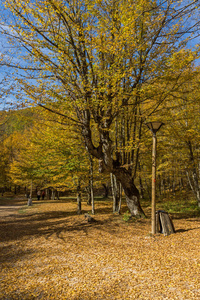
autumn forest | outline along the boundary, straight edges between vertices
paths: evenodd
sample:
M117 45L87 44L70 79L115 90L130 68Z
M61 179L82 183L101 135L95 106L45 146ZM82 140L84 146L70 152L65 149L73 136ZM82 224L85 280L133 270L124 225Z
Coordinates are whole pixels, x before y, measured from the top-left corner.
M57 248L59 253L64 251L66 244L57 244L72 239L72 257L70 263L69 280L61 276L62 271L58 256L52 261L53 249L46 253L47 266L50 259L57 278L68 285L67 295L61 283L56 283L59 290L49 287L44 291L45 283L41 280L39 286L30 279L32 295L23 290L17 295L21 288L10 288L6 278L4 287L6 291L10 289L9 298L2 294L2 299L47 299L197 299L200 289L192 286L188 265L186 272L190 283L188 295L185 286L178 282L179 266L175 264L182 251L180 246L186 236L195 246L199 230L200 198L200 47L199 0L135 0L25 0L4 0L1 5L0 34L2 38L0 56L0 188L2 205L12 204L23 205L14 215L3 215L2 226L11 233L7 237L4 229L0 229L6 243L14 243L16 234L17 247L21 252L38 247L35 258L22 263L31 275L31 264L39 264L39 257L46 247L42 248L41 243ZM150 214L152 191L152 133L146 125L150 122L162 122L163 126L157 133L156 180L156 197L159 208L171 212L179 231L168 240L161 236L146 235L150 227ZM145 276L140 269L143 264L152 284L155 270L168 281L169 286L164 288L162 280L158 279L153 293L145 284ZM84 271L83 247L87 247L84 236L88 237L89 246L86 252L94 259L97 277L91 275L88 269ZM178 286L178 292L170 288L171 276L166 271L170 258L175 266L175 281ZM188 260L193 250L196 256L192 275L197 276L199 268L198 254L186 242ZM159 242L162 248L154 261L154 270L149 265L155 252L154 243L159 250ZM37 191L45 192L45 202L36 202ZM177 256L173 256L173 251L165 258L166 249L173 245L177 251ZM101 256L101 268L98 269L98 259L92 251L95 242L97 256ZM135 270L131 269L132 275L125 271L130 267L131 261L135 261ZM127 241L136 238L134 251ZM3 259L6 271L10 266L6 258L9 252ZM19 285L24 276L18 268ZM25 244L29 235L35 236L35 240L28 240L27 249ZM33 205L27 206L27 198L33 199ZM89 220L83 220L84 213L89 213ZM102 285L94 289L99 277ZM80 271L80 276L73 277L72 273ZM34 223L38 231L30 226L30 222ZM102 282L104 276L108 276L108 282ZM85 273L92 286L84 279ZM5 277L12 278L10 270ZM45 281L51 286L52 278ZM127 247L123 255L123 242ZM74 260L77 264L77 269L72 265ZM103 254L110 249L108 257ZM164 268L159 262L164 259ZM12 221L16 226L16 231L12 227ZM151 250L148 254L147 243ZM22 223L16 221L18 216Z

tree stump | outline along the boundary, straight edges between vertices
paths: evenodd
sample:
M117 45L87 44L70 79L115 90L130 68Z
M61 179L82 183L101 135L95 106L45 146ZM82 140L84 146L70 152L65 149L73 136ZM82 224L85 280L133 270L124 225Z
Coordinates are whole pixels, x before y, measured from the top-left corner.
M95 219L92 217L87 213L85 215L85 219L86 219L88 223L92 223L95 222Z
M160 210L156 212L156 232L158 233L162 233L166 236L176 232L172 221L168 213L162 210Z

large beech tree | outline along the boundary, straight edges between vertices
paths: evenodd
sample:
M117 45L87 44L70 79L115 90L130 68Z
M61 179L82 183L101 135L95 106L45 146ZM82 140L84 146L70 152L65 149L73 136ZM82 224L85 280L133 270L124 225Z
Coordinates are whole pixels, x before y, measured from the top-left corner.
M100 169L114 174L121 183L125 193L128 206L132 215L142 216L143 212L139 200L139 193L134 183L134 176L132 170L124 165L121 153L115 147L115 134L113 134L115 121L121 119L126 108L129 112L126 116L139 112L139 129L144 119L155 112L167 97L169 90L167 90L168 82L174 79L171 85L171 93L177 86L181 73L176 71L176 79L171 68L171 57L176 57L177 52L185 47L188 37L196 33L197 25L194 20L200 5L200 1L152 0L128 0L124 1L118 0L34 0L6 0L4 5L11 10L15 17L9 27L4 26L3 30L24 49L23 55L17 68L23 60L23 67L29 74L29 78L36 78L32 83L21 79L20 83L24 90L34 102L62 115L69 121L77 124L90 154L99 159ZM124 122L120 121L117 125L120 132L119 126L124 126ZM129 134L134 135L134 129L130 127ZM178 59L184 60L184 55L179 54ZM158 97L155 99L155 92L159 91ZM147 102L148 110L143 108ZM94 132L99 132L95 137Z

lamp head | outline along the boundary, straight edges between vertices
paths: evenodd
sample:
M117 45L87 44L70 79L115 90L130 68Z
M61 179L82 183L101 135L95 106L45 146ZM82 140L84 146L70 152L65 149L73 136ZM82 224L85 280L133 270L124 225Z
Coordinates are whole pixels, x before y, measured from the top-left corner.
M157 134L155 133L160 129L163 124L164 126L164 123L157 121L153 122L149 122L145 124L152 132L153 134Z

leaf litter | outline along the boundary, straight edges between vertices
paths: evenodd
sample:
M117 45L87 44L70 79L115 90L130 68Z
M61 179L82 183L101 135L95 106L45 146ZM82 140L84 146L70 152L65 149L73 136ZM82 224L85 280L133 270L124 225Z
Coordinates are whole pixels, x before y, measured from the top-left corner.
M67 299L71 300L108 299L154 299L158 300L165 299L200 299L200 218L177 219L173 220L177 233L169 236L158 234L152 237L149 233L151 226L149 218L125 223L122 215L112 214L112 204L108 202L96 202L95 223L91 224L86 222L83 215L76 215L76 203L62 200L37 203L30 207L23 206L23 213L20 213L20 209L15 213L2 215L0 225L1 244L0 261L1 265L0 294L0 299L4 300L15 299ZM91 208L83 201L83 211L87 212ZM125 205L122 209L126 210Z

